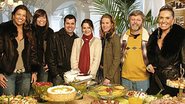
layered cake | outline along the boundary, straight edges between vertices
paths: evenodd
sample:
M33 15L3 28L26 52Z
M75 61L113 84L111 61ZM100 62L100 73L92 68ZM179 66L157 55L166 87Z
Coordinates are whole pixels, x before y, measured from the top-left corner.
M178 78L178 80L173 80L167 79L166 81L166 85L174 88L179 88L184 89L185 87L185 79L182 79Z
M51 99L53 100L51 101L61 101L62 102L74 100L76 96L76 92L77 93L74 87L70 86L61 85L57 86L51 87L47 89L47 96Z

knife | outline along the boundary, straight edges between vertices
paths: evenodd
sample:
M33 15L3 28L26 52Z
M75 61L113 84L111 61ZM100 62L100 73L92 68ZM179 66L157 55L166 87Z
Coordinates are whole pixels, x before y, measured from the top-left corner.
M156 82L160 89L160 91L156 94L158 95L164 90L164 86L162 85L161 81L156 73L153 74Z

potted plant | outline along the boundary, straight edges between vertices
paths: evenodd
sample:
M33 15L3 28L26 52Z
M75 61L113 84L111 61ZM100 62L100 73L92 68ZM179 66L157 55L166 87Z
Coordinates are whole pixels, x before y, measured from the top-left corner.
M111 14L114 18L116 22L117 30L118 34L122 34L122 32L126 31L129 27L128 15L134 10L139 9L138 7L140 6L140 2L135 2L135 0L94 0L93 2L93 6L91 8L91 12L93 13L102 15L106 13ZM146 22L145 20L144 27L148 28L146 29L150 31L151 31L150 27L156 27L157 19L152 17L151 14L151 12L149 12L146 16Z

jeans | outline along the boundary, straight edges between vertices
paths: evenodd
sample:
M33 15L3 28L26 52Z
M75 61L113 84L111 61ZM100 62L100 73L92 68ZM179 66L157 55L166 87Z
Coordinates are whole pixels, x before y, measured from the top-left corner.
M47 82L48 80L48 70L46 73L45 71L42 67L40 71L39 69L38 76L38 82Z
M122 81L122 85L126 86L128 89L129 90L141 91L145 92L149 87L149 79L141 81L133 81L123 78L122 79L121 83Z
M8 95L17 95L28 96L30 88L31 78L31 73L23 73L17 74L19 73L14 73L10 75L5 75L5 77L6 77L8 81L7 82L7 88L4 88L3 90L3 94Z

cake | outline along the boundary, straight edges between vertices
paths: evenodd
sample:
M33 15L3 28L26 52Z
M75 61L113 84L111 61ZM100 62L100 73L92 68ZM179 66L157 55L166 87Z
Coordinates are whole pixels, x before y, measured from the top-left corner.
M70 86L62 85L57 86L51 87L47 89L47 96L53 101L61 101L62 102L74 100L76 96L76 91L74 87Z
M182 79L178 78L178 80L173 80L167 79L166 81L166 85L174 88L179 88L184 89L185 87L185 79Z

